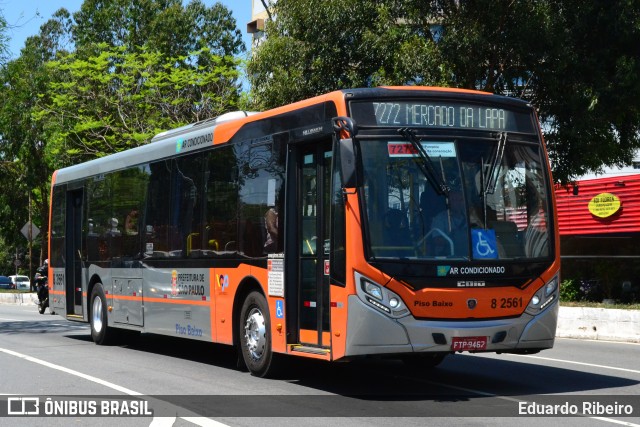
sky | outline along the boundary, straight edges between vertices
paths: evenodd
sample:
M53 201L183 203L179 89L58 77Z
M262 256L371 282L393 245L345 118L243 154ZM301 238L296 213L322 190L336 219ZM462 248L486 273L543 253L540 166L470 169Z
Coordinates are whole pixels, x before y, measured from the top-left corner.
M57 10L64 7L71 13L78 11L83 1L79 0L0 0L0 9L10 28L6 34L10 38L9 45L9 52L11 60L17 58L27 38L38 33L40 26L50 19ZM250 37L246 32L246 25L251 19L251 6L252 0L203 0L205 5L210 6L217 2L224 4L232 13L236 21L236 25L242 31L245 44L248 50L250 46ZM183 1L186 5L189 1Z

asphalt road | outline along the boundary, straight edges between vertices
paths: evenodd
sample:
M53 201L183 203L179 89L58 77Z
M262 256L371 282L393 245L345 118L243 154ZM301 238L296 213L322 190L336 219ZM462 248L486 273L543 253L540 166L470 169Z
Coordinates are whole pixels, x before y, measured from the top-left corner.
M292 426L392 426L459 425L536 426L546 424L580 426L640 425L640 344L558 339L554 348L531 356L484 354L458 354L448 357L438 368L430 370L412 368L394 360L371 359L335 364L290 358L285 359L286 371L276 380L259 379L236 369L234 354L229 347L144 334L130 344L102 347L92 343L87 325L69 322L58 316L38 315L35 306L0 305L0 405L17 405L16 396L39 397L39 410L43 411L47 398L51 398L49 410L67 412L75 410L81 412L114 400L118 411L135 411L134 396L143 396L153 412L153 416L133 417L45 416L0 418L2 426L61 426L65 425L128 426L251 426L255 425ZM578 412L572 417L543 417L539 412L562 414L562 410Z

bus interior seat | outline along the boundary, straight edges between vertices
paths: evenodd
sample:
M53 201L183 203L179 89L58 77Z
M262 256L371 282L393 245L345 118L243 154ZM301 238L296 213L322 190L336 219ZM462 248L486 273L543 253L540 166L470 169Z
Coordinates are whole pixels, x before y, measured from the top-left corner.
M491 221L489 225L495 232L497 241L502 247L505 253L505 257L510 258L520 257L524 256L524 249L520 237L516 223L512 221L501 221Z
M87 234L86 240L87 244L87 261L99 261L100 259L99 247L99 243L97 234L93 233L91 234Z
M402 210L393 208L394 209L389 209L385 215L384 222L384 243L388 246L411 246L411 242L410 231L408 225L407 215Z
M316 224L317 218L314 216L304 216L302 220L302 236L301 249L303 255L314 255L316 252L316 241L317 239L316 235L317 231Z

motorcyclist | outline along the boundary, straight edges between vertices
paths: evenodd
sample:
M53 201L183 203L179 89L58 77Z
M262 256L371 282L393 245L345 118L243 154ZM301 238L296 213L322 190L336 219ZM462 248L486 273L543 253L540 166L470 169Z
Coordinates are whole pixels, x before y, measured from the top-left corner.
M36 290L39 301L39 306L45 309L48 305L48 260L49 259L45 260L43 265L37 268L34 280L36 284Z

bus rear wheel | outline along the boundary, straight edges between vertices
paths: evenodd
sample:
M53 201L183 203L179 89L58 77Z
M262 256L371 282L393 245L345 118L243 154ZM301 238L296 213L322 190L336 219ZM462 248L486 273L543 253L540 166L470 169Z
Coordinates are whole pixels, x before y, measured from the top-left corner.
M90 319L91 335L94 342L99 345L104 345L109 344L113 339L116 332L108 326L107 311L107 304L105 294L101 283L97 283L92 290L90 302Z
M239 334L240 351L245 365L252 375L259 377L266 377L272 375L275 369L274 356L272 350L271 327L267 302L261 293L254 291L247 296L244 302L240 313Z

